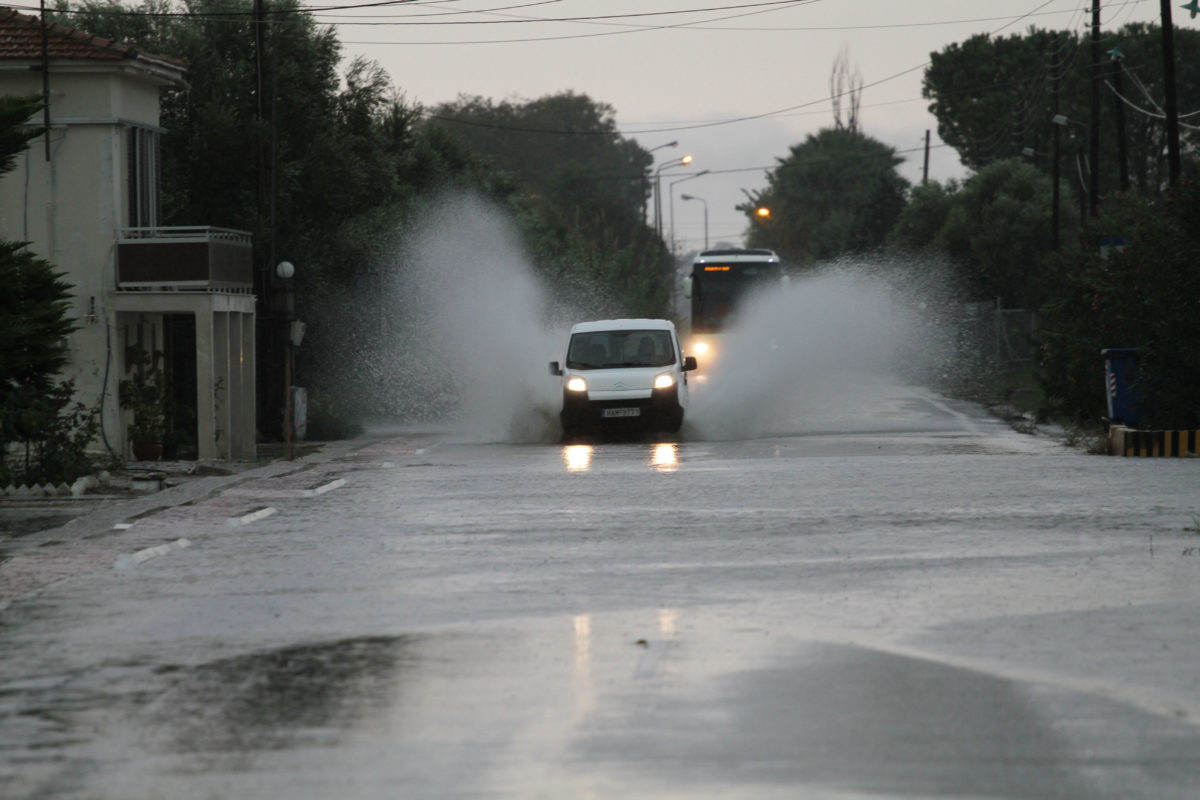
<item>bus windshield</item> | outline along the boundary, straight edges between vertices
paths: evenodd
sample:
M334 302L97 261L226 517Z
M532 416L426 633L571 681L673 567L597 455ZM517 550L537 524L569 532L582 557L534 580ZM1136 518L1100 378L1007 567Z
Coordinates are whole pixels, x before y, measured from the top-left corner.
M696 264L693 271L691 328L694 333L716 332L720 330L746 294L755 288L780 279L783 274L779 262L740 262Z

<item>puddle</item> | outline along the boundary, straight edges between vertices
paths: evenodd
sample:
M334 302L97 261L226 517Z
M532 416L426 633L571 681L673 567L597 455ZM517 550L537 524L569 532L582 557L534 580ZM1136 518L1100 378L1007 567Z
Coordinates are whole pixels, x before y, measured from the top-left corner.
M283 749L311 744L328 744L373 715L385 713L403 665L414 660L411 650L418 637L367 637L296 646L239 656L172 672L177 683L156 702L158 722L174 733L164 742L171 751L193 754L244 754L255 751Z

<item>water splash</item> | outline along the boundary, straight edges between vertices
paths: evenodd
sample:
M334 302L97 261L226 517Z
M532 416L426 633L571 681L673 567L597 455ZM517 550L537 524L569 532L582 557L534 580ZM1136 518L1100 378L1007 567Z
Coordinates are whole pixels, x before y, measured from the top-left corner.
M352 402L362 409L371 429L432 429L459 440L478 442L557 441L561 386L546 368L549 361L559 359L569 326L580 320L614 315L614 305L585 281L575 280L567 287L548 288L536 273L509 214L491 202L471 193L447 193L429 204L420 216L382 248L370 280L363 282L354 309L371 320L344 355L348 393L360 393ZM579 272L566 266L568 276Z
M705 382L695 388L686 432L693 438L716 439L837 429L844 419L877 422L871 413L848 413L854 405L879 397L882 388L900 383L927 381L932 371L947 358L949 341L943 322L934 316L928 285L919 286L888 264L849 263L831 266L791 282L786 291L765 291L746 299L735 322L723 337L720 359Z
M471 442L558 442L561 386L547 371L547 361L561 358L568 329L575 322L622 315L603 292L581 283L550 288L538 277L507 213L471 194L452 194L433 202L411 227L399 233L379 261L376 282L366 284L355 305L356 313L371 317L372 337L357 340L345 355L348 393L384 428L423 428ZM715 439L829 429L828 411L846 408L885 382L923 380L922 370L944 358L946 337L929 312L929 285L916 286L911 270L894 270L890 264L839 264L793 281L788 292L775 291L746 299L736 323L724 337L722 358L704 386L694 386L684 438Z

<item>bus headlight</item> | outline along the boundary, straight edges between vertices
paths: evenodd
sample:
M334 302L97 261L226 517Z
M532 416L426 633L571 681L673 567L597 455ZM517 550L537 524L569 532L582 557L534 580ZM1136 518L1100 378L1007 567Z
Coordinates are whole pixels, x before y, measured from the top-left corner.
M578 392L583 392L587 391L587 383L582 377L575 376L568 379L566 383L566 387L569 391Z
M694 344L693 349L696 356L705 356L709 351L709 346L707 342L699 341Z
M671 373L662 373L655 377L653 384L655 389L667 389L674 385L675 379Z

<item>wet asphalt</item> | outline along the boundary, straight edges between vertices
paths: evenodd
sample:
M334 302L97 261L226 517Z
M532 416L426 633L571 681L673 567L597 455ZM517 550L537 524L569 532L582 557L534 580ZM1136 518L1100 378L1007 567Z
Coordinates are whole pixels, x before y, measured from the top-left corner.
M5 797L125 798L661 797L824 797L1185 798L1200 795L1199 532L1194 530L1200 462L1090 457L1050 437L1019 434L978 409L908 389L881 387L861 404L787 430L721 440L686 430L679 439L490 445L459 441L450 433L399 432L332 446L297 463L278 462L104 507L63 527L9 539L0 577L0 782Z

